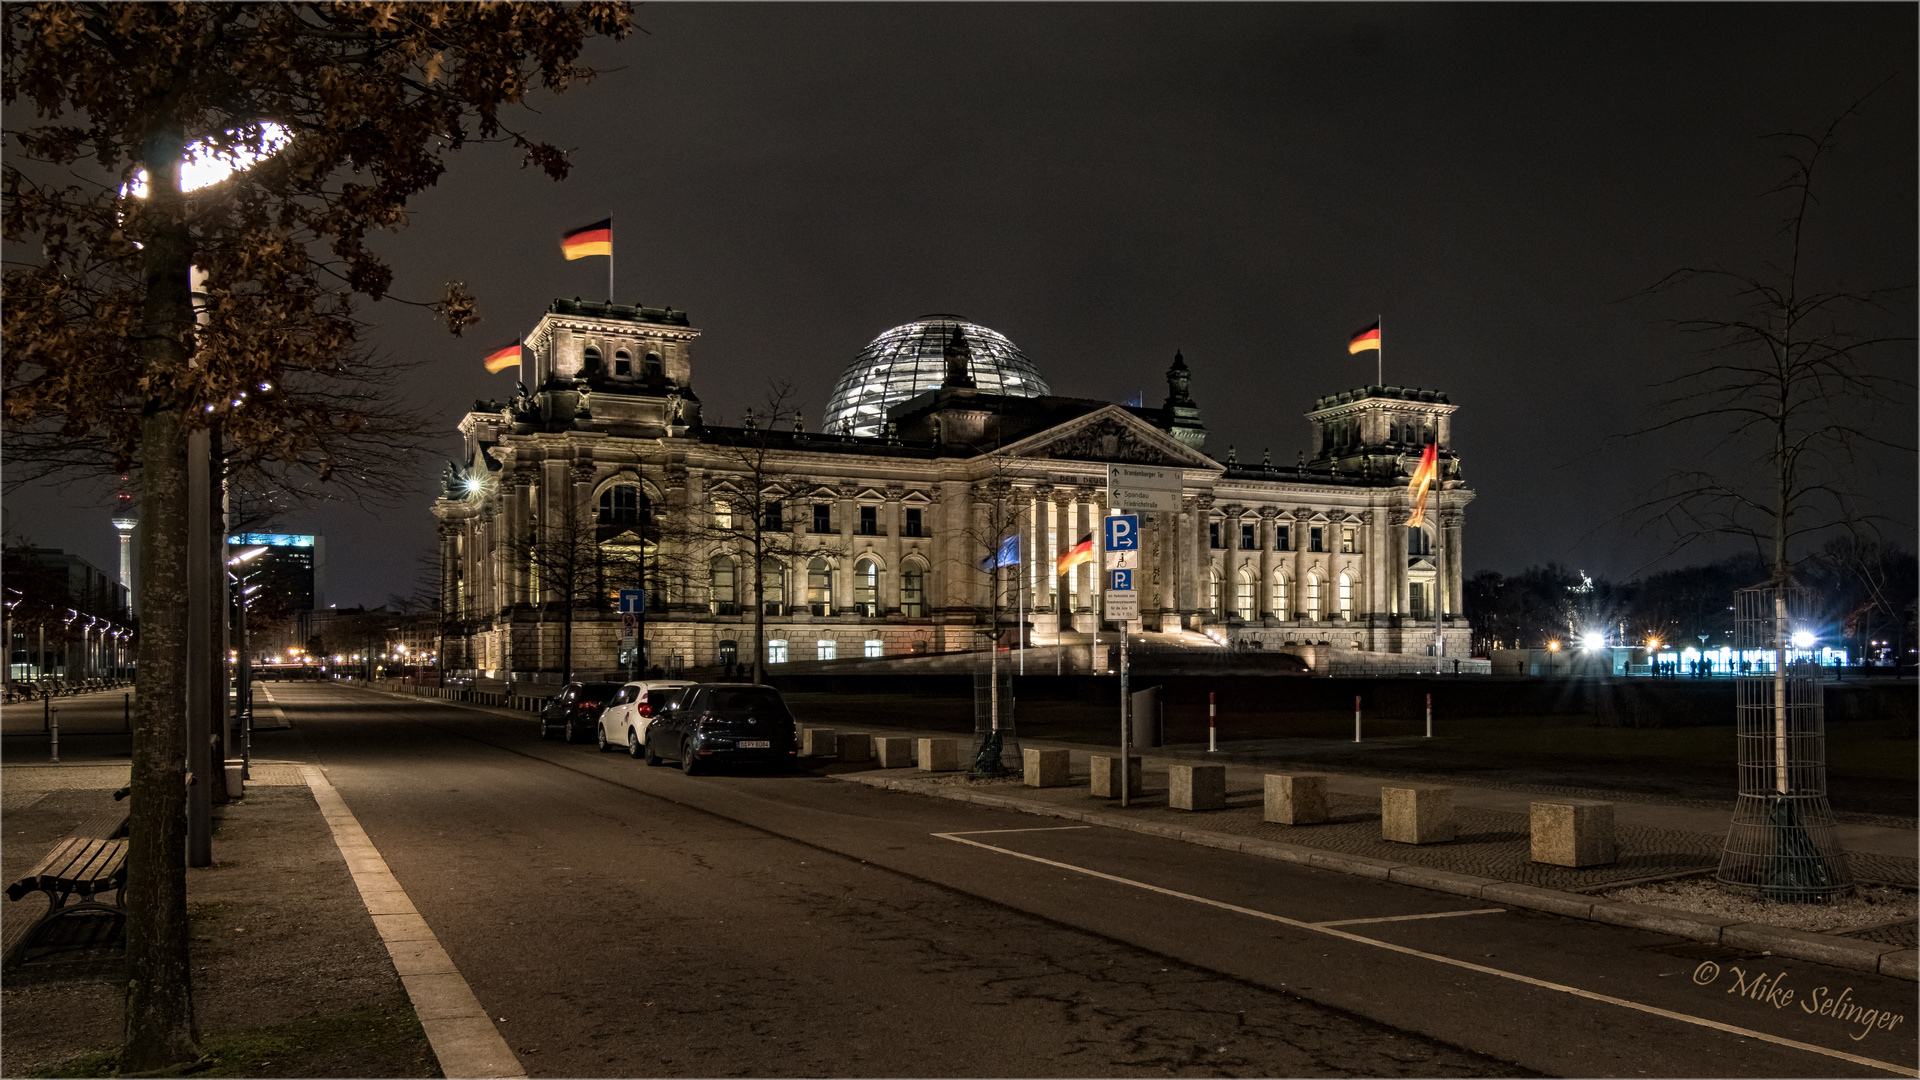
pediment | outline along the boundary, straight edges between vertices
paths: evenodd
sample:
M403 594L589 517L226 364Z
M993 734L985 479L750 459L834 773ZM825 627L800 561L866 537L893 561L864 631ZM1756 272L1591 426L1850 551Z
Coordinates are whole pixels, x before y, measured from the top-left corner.
M1087 415L1034 434L1007 447L1005 453L1014 457L1154 465L1184 468L1221 470L1221 465L1118 406L1108 406Z

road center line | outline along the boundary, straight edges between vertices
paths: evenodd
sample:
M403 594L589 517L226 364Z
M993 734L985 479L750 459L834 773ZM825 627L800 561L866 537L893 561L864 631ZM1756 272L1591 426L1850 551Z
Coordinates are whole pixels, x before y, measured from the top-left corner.
M409 997L417 1017L445 1076L525 1080L525 1071L462 976L421 917L346 804L319 767L307 765L301 769Z
M982 843L955 833L932 833L936 837L1135 888L1374 947L1585 999L1599 1002L1878 1069L1903 1076L1920 1077L1920 1070L1695 1016L1424 951L1339 930L1325 924L1310 923L1217 900L1181 892L1071 864Z
M1325 927L1406 921L1446 918L1459 916L1504 913L1506 909L1492 908L1396 916L1325 921L1309 924L1315 927Z

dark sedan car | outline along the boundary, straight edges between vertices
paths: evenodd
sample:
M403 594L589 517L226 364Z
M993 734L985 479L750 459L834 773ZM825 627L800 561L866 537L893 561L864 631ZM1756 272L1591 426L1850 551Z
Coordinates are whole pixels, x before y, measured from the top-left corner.
M549 739L557 729L568 743L584 741L592 736L601 712L620 690L623 684L607 682L571 682L550 700L540 715L541 739Z
M756 763L790 767L798 760L796 722L777 689L762 685L724 684L697 684L685 690L677 707L652 718L646 738L646 758L649 765L659 766L667 759L677 759L685 773L694 774L723 763Z

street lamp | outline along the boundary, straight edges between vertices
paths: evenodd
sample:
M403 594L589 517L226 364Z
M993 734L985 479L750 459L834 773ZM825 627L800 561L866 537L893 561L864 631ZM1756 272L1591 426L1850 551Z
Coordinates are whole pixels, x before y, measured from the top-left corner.
M1551 677L1556 674L1555 667L1555 661L1557 658L1557 653L1560 649L1561 645L1559 641L1555 640L1548 643L1549 657L1549 676Z

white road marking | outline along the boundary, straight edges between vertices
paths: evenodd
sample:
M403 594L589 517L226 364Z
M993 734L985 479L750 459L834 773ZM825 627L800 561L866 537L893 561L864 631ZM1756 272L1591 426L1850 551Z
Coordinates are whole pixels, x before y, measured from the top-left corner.
M1322 924L1311 923L1162 887L1071 864L982 843L955 833L932 833L933 836L1135 888L1374 947L1585 999L1591 1000L1878 1069L1907 1077L1920 1077L1920 1070L1695 1016L1407 947L1350 933Z
M307 765L301 769L394 964L442 1070L446 1077L526 1079L525 1071L484 1009L401 887L345 803L318 767Z
M1041 827L1018 829L981 830L939 834L934 835L949 837L1012 833L1021 833L1051 831L1067 831L1091 829L1093 826L1081 826L1049 827Z
M1447 918L1459 916L1504 913L1506 909L1481 909L1383 917L1325 921L1309 924L1316 927L1324 927Z

